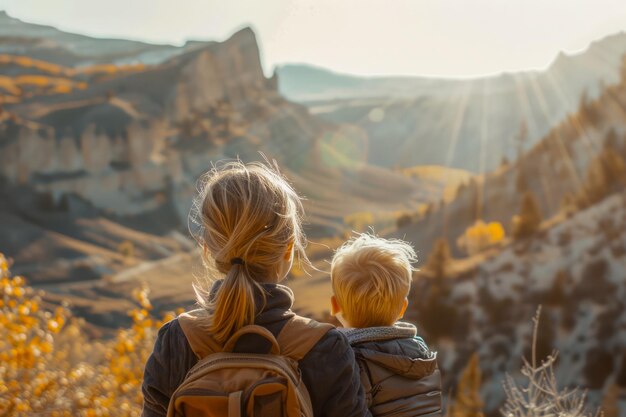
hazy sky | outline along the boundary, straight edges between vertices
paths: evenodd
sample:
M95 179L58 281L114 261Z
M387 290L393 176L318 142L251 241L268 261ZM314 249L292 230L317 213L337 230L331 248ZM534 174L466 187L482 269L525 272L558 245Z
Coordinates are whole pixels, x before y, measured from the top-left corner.
M223 40L239 28L249 24L255 30L260 44L265 72L269 75L276 63L305 62L347 73L371 75L396 74L454 76L472 76L548 66L560 50L572 52L586 48L591 41L626 29L626 0L0 0L0 10L4 9L11 15L26 21L53 25L63 30L98 36L129 38L160 43L182 44L187 39Z

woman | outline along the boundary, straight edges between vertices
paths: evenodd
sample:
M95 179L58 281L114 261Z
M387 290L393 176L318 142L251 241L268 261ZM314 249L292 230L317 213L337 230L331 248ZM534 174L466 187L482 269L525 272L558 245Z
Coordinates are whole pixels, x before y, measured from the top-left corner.
M294 295L288 288L279 284L291 268L295 251L305 260L304 247L306 242L301 223L302 205L298 195L277 170L258 163L248 164L232 162L212 170L204 176L204 184L195 205L198 219L200 244L213 277L221 277L208 292L195 287L198 302L206 313L206 337L222 345L242 327L252 324L264 327L276 338L284 327L295 315L291 310ZM310 395L314 416L345 417L370 415L366 406L353 353L345 337L334 328L325 333L307 354L298 362L303 381ZM142 415L146 417L165 416L172 395L199 358L194 352L178 318L167 323L160 329L153 351L146 364L143 384L144 404ZM256 353L262 343L256 338L241 338L234 351Z

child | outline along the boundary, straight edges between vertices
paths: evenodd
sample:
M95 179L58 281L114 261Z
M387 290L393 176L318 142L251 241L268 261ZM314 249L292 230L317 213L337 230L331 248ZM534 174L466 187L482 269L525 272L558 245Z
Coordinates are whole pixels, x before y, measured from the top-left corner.
M347 242L337 250L332 260L331 273L333 293L331 300L332 312L347 329L343 330L355 352L368 405L373 416L441 416L441 380L436 360L436 352L431 352L423 340L416 335L416 327L408 323L398 322L408 306L408 295L412 278L411 262L416 260L415 252L408 243L398 240L388 240L363 233Z

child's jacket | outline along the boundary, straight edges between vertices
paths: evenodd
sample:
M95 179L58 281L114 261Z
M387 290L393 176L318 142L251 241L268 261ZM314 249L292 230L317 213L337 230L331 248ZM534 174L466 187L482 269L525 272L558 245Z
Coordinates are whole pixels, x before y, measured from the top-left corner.
M442 415L441 378L436 359L436 352L432 352L420 337L416 337L416 328L412 324L399 322L392 327L381 327L343 330L353 348L360 368L361 380L365 392L368 405L374 417L387 416L430 416L437 417Z

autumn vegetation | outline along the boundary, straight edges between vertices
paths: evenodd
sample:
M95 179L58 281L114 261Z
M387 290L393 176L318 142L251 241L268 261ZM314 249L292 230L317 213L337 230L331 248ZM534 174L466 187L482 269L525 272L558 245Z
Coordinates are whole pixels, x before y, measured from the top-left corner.
M8 103L17 102L24 98L40 95L68 94L74 91L86 89L90 81L121 74L145 70L145 64L122 65L106 64L98 64L86 67L74 68L59 65L25 56L0 54L0 69L11 66L19 68L17 75L12 76L0 75L0 105L4 102Z
M138 289L132 294L138 306L129 313L133 321L132 327L118 331L116 337L110 340L92 341L86 334L83 320L73 316L67 307L46 305L42 299L42 294L27 285L24 278L10 275L8 261L0 254L0 364L0 416L44 415L53 417L70 416L138 416L141 412L142 397L140 387L145 362L152 349L157 331L164 322L174 317L172 312L156 320L150 313L151 307L146 287Z

